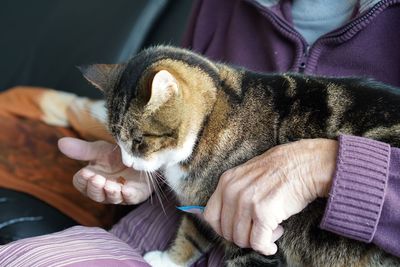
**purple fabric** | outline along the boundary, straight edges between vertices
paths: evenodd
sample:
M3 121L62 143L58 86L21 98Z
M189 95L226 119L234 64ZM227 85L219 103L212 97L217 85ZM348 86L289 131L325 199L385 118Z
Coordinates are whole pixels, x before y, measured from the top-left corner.
M213 59L238 65L254 70L268 72L300 71L305 66L304 72L308 74L335 76L367 76L400 87L400 50L396 44L400 44L400 38L397 25L400 25L400 18L398 14L400 10L399 0L383 0L369 12L356 16L353 21L317 40L307 51L308 45L298 32L294 30L289 13L290 7L290 1L284 1L284 7L277 6L270 9L263 7L254 0L205 0L197 2L187 35L183 44Z
M341 136L339 139L340 145L335 176L324 218L321 223L322 228L351 238L366 242L373 242L393 255L400 256L399 242L400 238L400 211L398 207L400 200L400 149L392 148L387 144L364 138L351 136Z
M387 251L400 257L400 209L399 207L400 203L400 149L396 148L391 148L391 162L389 171L389 175L385 198L379 222L375 234L373 238L373 242Z
M213 59L238 65L257 71L268 72L302 72L312 75L339 76L361 76L370 77L400 87L400 50L396 44L400 43L397 25L400 25L400 1L392 0L383 0L362 14L357 14L351 22L319 39L310 47L300 35L293 28L290 13L290 1L283 1L278 5L268 8L262 6L254 0L205 0L197 2L184 45ZM398 150L382 143L375 149L373 140L345 137L346 145L340 142L340 152L349 153L347 147L370 146L366 151L360 148L350 157L340 157L337 166L338 172L335 179L328 208L321 227L345 236L368 242L372 241L394 255L400 255L399 235L400 219L396 206L399 202L400 188L398 176L400 172ZM368 174L374 177L368 180ZM390 151L393 155L390 161ZM341 217L345 219L336 220Z
M0 266L28 266L33 267L88 266L113 266L134 266L136 267L149 266L143 259L138 251L134 249L113 235L100 228L76 226L60 232L31 238L22 239L6 245L0 246Z
M150 251L157 250L163 251L167 249L175 236L181 216L185 212L179 211L176 207L177 203L171 194L167 194L166 199L162 199L162 205L153 195L153 205L151 200L146 201L126 216L109 231L128 244L137 251L142 254ZM221 247L214 247L205 255L191 266L195 267L216 266L222 266L223 252Z
M381 214L384 199L390 160L390 145L372 140L358 137L348 136L341 136L339 139L340 145L337 160L337 166L331 189L326 212L321 224L322 228L335 232L360 241L369 242L372 240L377 228L377 223Z
M149 264L141 262L129 260L124 260L108 259L105 259L101 260L95 260L79 261L81 262L65 265L65 267L149 267Z
M57 233L20 240L0 247L0 266L15 266L48 267L54 266L83 267L91 266L102 267L116 266L137 267L149 266L142 257L146 252L157 250L166 250L175 236L182 213L176 209L176 202L170 193L162 200L162 206L156 196L142 204L123 218L108 232L102 229L78 226ZM195 263L192 267L222 266L223 252L221 247L215 247Z

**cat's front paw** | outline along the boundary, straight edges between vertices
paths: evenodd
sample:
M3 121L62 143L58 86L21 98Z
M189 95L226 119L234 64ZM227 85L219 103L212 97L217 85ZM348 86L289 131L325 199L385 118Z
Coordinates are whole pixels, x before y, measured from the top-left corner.
M153 267L183 267L187 265L184 265L176 264L176 263L172 261L167 252L157 251L151 251L147 253L144 256L145 261Z

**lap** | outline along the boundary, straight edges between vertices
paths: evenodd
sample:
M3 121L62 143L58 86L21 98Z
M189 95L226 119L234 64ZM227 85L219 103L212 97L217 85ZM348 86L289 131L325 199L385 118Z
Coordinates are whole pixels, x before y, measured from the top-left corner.
M52 234L24 239L0 247L0 266L108 266L148 266L143 260L142 255L149 251L167 249L176 234L181 215L176 208L176 203L172 196L168 195L161 203L154 197L140 205L123 218L108 232L100 228L77 226ZM217 248L212 250L195 264L195 266L221 266L222 251Z

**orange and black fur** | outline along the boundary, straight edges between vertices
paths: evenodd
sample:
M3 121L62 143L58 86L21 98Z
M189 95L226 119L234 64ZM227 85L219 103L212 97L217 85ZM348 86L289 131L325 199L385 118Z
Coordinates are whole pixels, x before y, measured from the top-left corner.
M336 139L340 133L367 137L386 142L395 146L400 146L400 90L374 81L358 78L341 78L313 77L290 73L282 74L258 73L214 62L187 50L165 46L157 46L143 51L133 58L127 64L113 65L92 65L82 69L86 78L105 92L108 112L108 127L123 151L124 163L139 170L163 172L169 185L174 191L181 205L205 205L213 192L222 173L264 152L273 146L305 138L325 138ZM278 257L265 257L249 249L241 249L217 236L206 223L195 216L185 215L175 241L166 253L149 254L144 257L155 266L187 266L216 243L222 243L226 249L226 266L274 266L278 260L290 266L400 266L400 260L388 254L371 244L366 244L344 238L317 228L325 207L325 200L317 199L302 212L284 222L285 234L278 240L279 252Z

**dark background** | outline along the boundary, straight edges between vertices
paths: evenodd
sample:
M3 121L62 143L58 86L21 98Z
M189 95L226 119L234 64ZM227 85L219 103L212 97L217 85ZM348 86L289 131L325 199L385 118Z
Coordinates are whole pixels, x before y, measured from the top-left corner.
M18 85L42 86L75 93L82 96L101 97L99 93L82 78L76 66L93 63L115 63L125 61L144 47L155 44L168 44L179 45L189 17L192 0L67 0L2 0L0 6L0 91Z
M179 45L186 27L192 4L191 0L1 0L0 4L0 92L17 85L42 86L75 93L81 96L102 97L100 93L82 77L76 66L94 63L116 63L125 61L145 47L157 44L168 44ZM28 194L7 189L0 188L0 245L23 238L59 231L77 223L51 206ZM131 206L120 207L115 215L115 221L131 209ZM31 148L39 145L37 135L31 134L27 142ZM22 120L15 125L16 129L26 122ZM15 154L24 153L25 149L16 150ZM29 153L28 157L34 155L38 149ZM57 134L50 131L49 136Z

